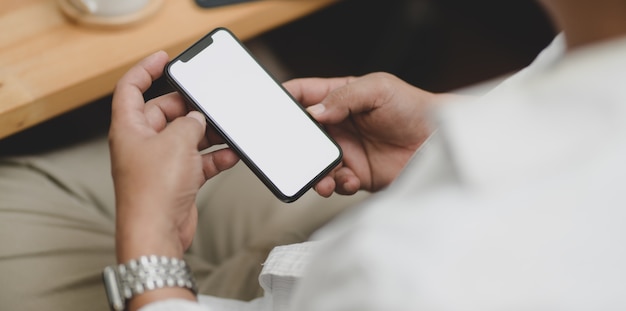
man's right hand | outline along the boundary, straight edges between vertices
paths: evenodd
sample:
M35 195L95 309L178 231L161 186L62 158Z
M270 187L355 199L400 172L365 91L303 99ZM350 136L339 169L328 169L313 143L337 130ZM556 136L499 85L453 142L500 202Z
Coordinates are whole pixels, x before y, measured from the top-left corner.
M344 152L343 163L317 184L314 189L322 196L329 196L334 192L341 194L354 194L359 190L376 191L388 186L398 175L410 158L431 133L432 130L427 117L428 111L438 95L417 88L390 74L382 73L375 73L360 77L332 78L328 79L316 78L297 79L286 82L284 86L309 112L317 121L324 125L329 134L340 144Z

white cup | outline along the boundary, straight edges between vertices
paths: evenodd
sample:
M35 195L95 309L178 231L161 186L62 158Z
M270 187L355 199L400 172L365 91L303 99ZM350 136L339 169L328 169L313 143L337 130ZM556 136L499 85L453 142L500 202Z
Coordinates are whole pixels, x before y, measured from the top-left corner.
M85 13L98 16L107 17L121 16L131 14L139 11L148 4L149 4L150 0L70 0L71 3L77 8Z

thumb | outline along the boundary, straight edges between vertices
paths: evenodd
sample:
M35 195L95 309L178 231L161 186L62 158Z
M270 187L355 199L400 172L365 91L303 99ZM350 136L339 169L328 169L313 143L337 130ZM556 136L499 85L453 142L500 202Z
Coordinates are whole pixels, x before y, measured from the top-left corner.
M203 115L196 111L191 111L184 117L180 117L171 122L164 131L168 133L168 135L172 135L185 142L197 146L205 136L206 126L206 121Z
M186 116L194 119L198 121L203 128L207 127L206 126L206 120L204 116L200 112L196 111L190 111Z
M307 110L318 122L325 124L336 124L341 122L350 116L374 110L383 102L383 98L388 95L389 88L385 85L381 85L378 77L374 75L369 75L357 79L346 85L336 89L331 92L319 103L308 107Z

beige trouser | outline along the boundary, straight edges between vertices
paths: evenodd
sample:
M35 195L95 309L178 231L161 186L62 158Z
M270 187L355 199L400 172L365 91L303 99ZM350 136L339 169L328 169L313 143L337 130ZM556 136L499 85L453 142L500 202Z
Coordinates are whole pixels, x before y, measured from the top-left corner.
M110 172L108 147L104 137L44 154L0 159L0 310L108 310L101 278L102 267L115 263L114 244L114 196ZM302 241L345 207L362 199L364 195L349 197L334 196L330 199L321 198L311 191L295 203L289 204L280 203L243 164L208 181L198 197L199 221L197 236L192 247L186 256L196 276L201 293L240 299L250 299L261 294L257 279L261 265L272 246Z

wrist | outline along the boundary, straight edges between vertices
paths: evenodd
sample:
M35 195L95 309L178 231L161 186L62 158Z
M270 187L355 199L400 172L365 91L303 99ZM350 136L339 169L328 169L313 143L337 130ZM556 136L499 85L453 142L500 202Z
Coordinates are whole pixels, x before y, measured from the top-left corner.
M145 217L138 215L130 215L126 214L117 218L116 243L116 250L118 263L124 263L132 259L138 258L145 255L152 254L174 258L182 259L184 253L184 249L180 240L177 229L169 220L156 217Z
M149 303L169 299L179 299L196 300L197 289L189 267L184 260L152 255L138 257L122 264L106 267L103 272L103 278L108 299L113 310L136 310Z
M128 304L128 311L134 311L138 310L144 306L152 303L169 299L183 299L191 301L197 301L197 297L189 290L182 288L164 288L155 290L146 292L131 299Z

